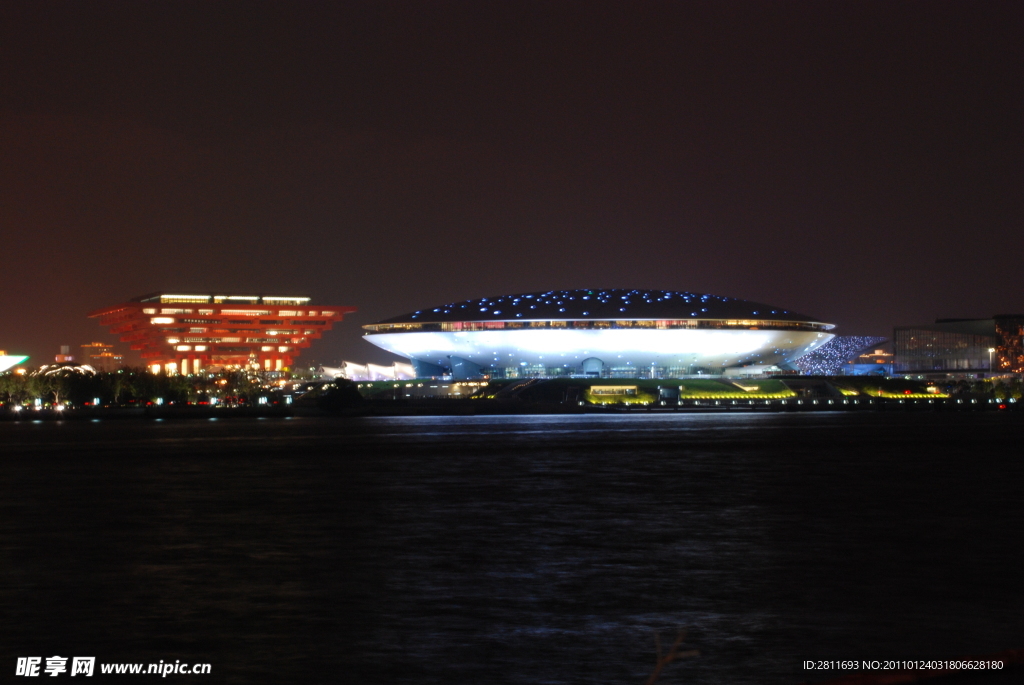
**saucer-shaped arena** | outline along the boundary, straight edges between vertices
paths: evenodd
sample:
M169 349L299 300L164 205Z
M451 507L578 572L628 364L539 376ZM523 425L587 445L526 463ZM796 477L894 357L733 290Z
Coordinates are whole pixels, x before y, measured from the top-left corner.
M365 326L367 341L411 361L419 377L450 375L455 378L581 375L607 377L679 377L700 374L722 374L727 368L749 366L790 368L791 363L831 339L833 325L771 305L707 294L654 290L607 289L603 290L562 290L483 298L428 308Z

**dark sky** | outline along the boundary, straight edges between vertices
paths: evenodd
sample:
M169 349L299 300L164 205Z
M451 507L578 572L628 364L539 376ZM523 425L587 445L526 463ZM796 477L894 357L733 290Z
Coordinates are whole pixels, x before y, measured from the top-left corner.
M361 340L359 325L436 304L475 297L558 288L613 287L680 289L763 301L839 324L836 333L889 336L894 324L1024 311L1020 248L1024 200L1023 3L1017 2L478 2L359 3L323 2L0 2L0 233L4 279L0 293L0 349L50 359L60 345L113 340L86 312L160 289L306 294L325 304L358 306L361 311L329 333L303 360L385 361L387 355Z

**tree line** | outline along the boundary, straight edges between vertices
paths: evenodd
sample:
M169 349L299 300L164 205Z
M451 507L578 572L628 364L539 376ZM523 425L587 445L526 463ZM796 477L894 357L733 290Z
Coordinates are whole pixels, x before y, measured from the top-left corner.
M197 403L212 400L237 403L254 402L258 396L274 392L278 387L272 383L277 379L260 372L238 371L190 376L154 374L143 368L125 368L110 372L95 372L78 367L64 366L46 366L22 373L10 372L0 373L0 404L7 406L29 405L38 402L45 406L86 406L96 404L103 406L123 406L151 402L178 403Z

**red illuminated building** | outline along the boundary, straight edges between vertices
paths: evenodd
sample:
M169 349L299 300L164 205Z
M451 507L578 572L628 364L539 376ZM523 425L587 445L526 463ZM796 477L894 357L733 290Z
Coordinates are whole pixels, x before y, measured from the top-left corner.
M303 348L307 347L347 313L356 312L355 307L314 306L308 297L186 294L155 293L91 312L90 317L97 318L133 350L138 351L150 370L157 372L192 374L207 370L246 368L276 371L288 369Z

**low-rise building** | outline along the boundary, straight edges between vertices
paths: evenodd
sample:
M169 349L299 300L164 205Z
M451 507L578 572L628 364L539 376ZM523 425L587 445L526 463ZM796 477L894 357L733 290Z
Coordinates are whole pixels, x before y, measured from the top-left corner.
M895 327L894 332L894 373L939 376L983 376L1024 373L1024 315L997 315L987 319L939 319L935 323Z
M109 344L98 342L94 342L80 346L81 353L79 359L80 363L88 365L100 372L111 372L123 367L124 363L123 356L119 354L114 353L114 346Z

